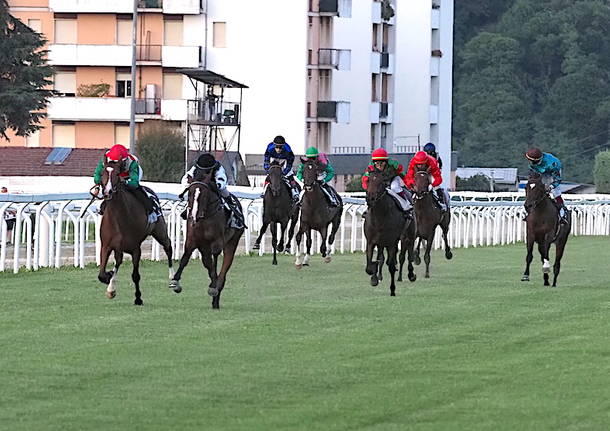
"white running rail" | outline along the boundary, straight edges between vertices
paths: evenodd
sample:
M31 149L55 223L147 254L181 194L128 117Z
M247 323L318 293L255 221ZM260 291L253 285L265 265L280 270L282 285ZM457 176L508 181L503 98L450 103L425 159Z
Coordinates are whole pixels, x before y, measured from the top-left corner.
M68 264L83 268L86 264L99 261L100 242L99 233L101 218L98 214L97 202L84 211L89 201L89 194L48 194L40 195L8 194L0 195L0 272L11 268L15 274L23 267L29 270L36 270L41 267L58 267ZM525 223L521 220L525 212L522 205L523 193L497 193L453 192L452 197L452 221L449 233L450 245L455 248L510 244L525 240ZM572 235L610 235L610 195L563 195L572 212L573 224ZM362 214L366 208L365 200L356 194L344 194L345 207L341 226L332 249L332 253L348 253L365 250L366 245L363 228ZM259 193L235 192L243 206L248 228L241 242L240 253L250 253L261 225L262 213L262 201ZM181 257L186 224L179 216L185 205L173 194L159 193L176 257ZM144 256L159 261L165 257L158 243L149 239L143 246ZM270 252L270 237L268 233L262 239L259 255ZM5 214L15 218L14 228L9 238ZM321 238L316 234L312 251L319 250ZM442 247L440 231L435 238L434 248Z

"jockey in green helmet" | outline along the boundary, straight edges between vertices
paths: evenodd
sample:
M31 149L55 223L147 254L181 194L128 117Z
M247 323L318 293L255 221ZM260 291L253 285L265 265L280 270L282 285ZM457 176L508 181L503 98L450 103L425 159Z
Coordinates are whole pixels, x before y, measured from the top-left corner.
M307 148L305 155L305 159L313 159L319 161L323 167L323 170L319 173L318 180L321 184L323 190L329 199L331 205L338 207L339 201L336 195L336 191L327 183L334 177L334 170L327 157L324 153L320 153L314 146ZM303 182L303 177L304 163L301 163L297 171L296 175L299 180Z

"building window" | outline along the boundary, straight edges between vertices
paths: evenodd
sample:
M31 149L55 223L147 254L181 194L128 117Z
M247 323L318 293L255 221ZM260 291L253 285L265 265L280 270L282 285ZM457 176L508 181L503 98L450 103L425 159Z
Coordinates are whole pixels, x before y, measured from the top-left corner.
M75 148L75 124L53 124L52 131L53 147L62 147Z
M58 71L54 76L54 89L59 95L63 96L74 97L76 92L76 73L71 71Z
M182 99L182 82L183 84L182 74L174 73L164 73L163 76L163 99Z
M132 45L132 19L117 19L117 45Z
M131 74L123 72L116 72L116 97L131 97Z
M130 144L130 131L129 124L125 123L115 123L115 144L120 144L128 148Z
M213 47L218 48L226 48L226 22L213 22Z
M54 42L57 44L77 44L77 23L76 19L60 19L56 18L54 25Z
M40 145L40 130L37 130L30 135L26 137L26 146L29 147L39 147Z
M183 43L183 21L181 16L176 19L168 19L169 17L168 15L164 20L164 45L173 46L181 46Z
M41 24L41 20L37 19L28 19L28 26L34 31L38 33L42 33Z

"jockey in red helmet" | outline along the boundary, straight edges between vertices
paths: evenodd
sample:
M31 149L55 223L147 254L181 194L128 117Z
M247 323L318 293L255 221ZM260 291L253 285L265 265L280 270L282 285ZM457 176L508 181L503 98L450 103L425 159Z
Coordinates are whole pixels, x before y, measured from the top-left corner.
M404 179L405 175L403 167L397 160L390 158L386 150L382 148L376 148L371 155L371 162L367 167L362 177L362 186L366 191L368 187L369 174L376 169L388 174L392 179L388 190L398 202L405 213L411 210L412 206L404 188Z
M440 187L442 180L441 172L435 158L422 151L418 151L410 162L407 173L405 177L405 184L409 189L413 189L415 181L415 172L423 170L427 170L433 179L430 185L430 190L434 190L435 194L432 195L436 197L442 211L447 211L450 198L443 188Z
M106 162L121 162L119 164L121 171L119 175L124 181L129 190L135 195L146 208L149 223L155 223L160 212L159 208L156 208L157 205L149 195L154 193L149 189L149 193L142 188L140 184L143 174L142 170L136 157L130 153L128 149L120 144L116 144L104 153L95 170L94 177L96 195L98 194L102 183L102 174ZM104 205L105 201L100 208L99 214L103 214Z

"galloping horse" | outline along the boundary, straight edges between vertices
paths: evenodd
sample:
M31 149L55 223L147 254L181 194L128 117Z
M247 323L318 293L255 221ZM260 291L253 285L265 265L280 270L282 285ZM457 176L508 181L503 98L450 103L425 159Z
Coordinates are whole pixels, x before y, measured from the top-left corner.
M167 227L162 214L155 223L149 224L146 210L142 203L128 190L126 184L119 178L120 168L120 162L106 161L102 177L103 196L106 203L104 214L101 223L101 239L100 270L98 278L102 283L107 284L106 296L110 299L116 297L117 277L119 268L122 263L124 252L131 254L133 266L132 278L135 288L135 305L143 305L139 284L140 280L139 265L141 254L141 244L149 234L162 245L168 259L169 273L170 280L173 275L172 258L173 250L167 232ZM113 270L107 272L106 268L110 253L114 252L115 265Z
M412 237L406 238L407 225L414 225L414 220L410 218L405 218L394 199L386 192L391 178L385 177L382 171L376 169L369 173L369 178L366 198L368 210L364 223L364 231L367 241L366 255L367 259L366 271L371 277L371 285L376 286L379 282L384 249L387 250L388 255L386 263L391 276L390 295L395 297L395 278L397 259L398 243L404 235L406 249L401 252L402 257L401 268L404 263L404 253L409 252L408 275L410 281L415 281L416 277L413 271L413 251L415 236L414 237L415 228L411 229ZM378 261L373 261L373 254L376 247L378 252ZM379 278L377 274L379 270Z
M284 236L287 225L290 223L285 250L289 252L292 238L299 214L299 205L293 201L289 186L284 179L282 172L282 165L273 162L270 167L268 176L269 184L263 198L263 223L258 237L255 242L253 249L259 249L261 240L268 226L271 225L273 256L272 264L277 266L276 252L280 252L284 251ZM277 241L277 223L280 223L281 231L279 243Z
M316 230L322 235L322 243L320 247L320 252L325 262L328 263L332 260L326 245L327 239L328 225L332 223L332 227L331 232L328 238L328 244L332 245L334 241L336 233L339 227L343 210L343 204L341 199L338 195L339 205L335 207L329 204L318 178L319 173L323 170L323 166L318 160L312 159L302 159L304 165L303 175L304 193L301 206L301 213L299 229L296 235L296 244L297 248L295 265L297 269L301 269L303 265L309 265L309 259L312 242L311 229ZM307 236L305 257L301 258L301 251L300 247L301 239L305 232Z
M549 255L549 250L552 243L556 245L555 261L553 267L553 287L555 287L560 270L560 263L571 228L571 214L567 215L568 223L561 225L559 221L558 210L551 198L541 177L538 173L531 173L526 186L526 194L525 207L528 213L526 221L527 227L527 246L526 267L521 281L529 281L530 264L533 258L533 250L534 242L538 243L538 249L541 256L544 285L549 287L549 274L550 270Z
M441 226L445 247L445 256L448 260L452 258L452 253L448 241L447 235L450 222L450 211L442 212L437 204L430 188L430 173L426 170L418 170L415 175L415 184L414 207L417 223L417 235L419 239L415 255L415 262L418 266L421 262L420 255L420 245L424 239L426 243L426 248L424 256L426 267L425 278L429 278L430 253L432 246L437 226Z
M237 229L228 226L228 217L225 212L223 203L217 191L212 172L208 172L198 177L189 185L188 194L187 231L184 252L181 258L179 268L170 283L170 287L177 293L182 290L179 282L182 272L187 265L194 250L198 249L201 254L203 264L208 271L210 281L208 293L212 298L212 309L220 309L220 296L225 284L227 274L232 264L239 241L245 228ZM222 251L223 257L221 272L217 273L218 257Z

